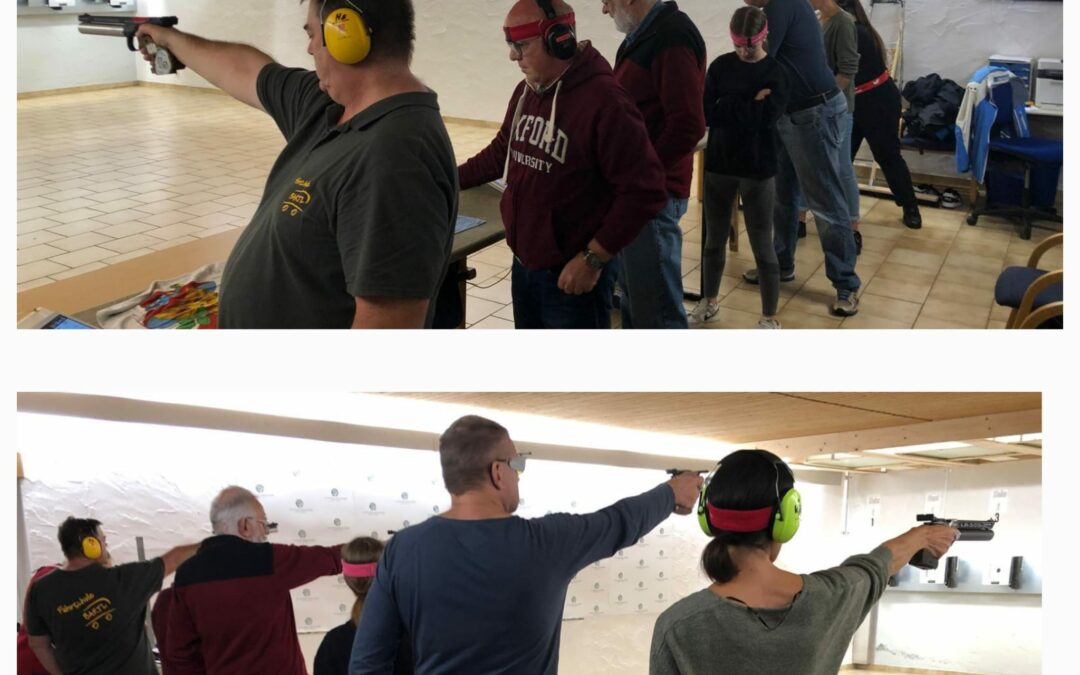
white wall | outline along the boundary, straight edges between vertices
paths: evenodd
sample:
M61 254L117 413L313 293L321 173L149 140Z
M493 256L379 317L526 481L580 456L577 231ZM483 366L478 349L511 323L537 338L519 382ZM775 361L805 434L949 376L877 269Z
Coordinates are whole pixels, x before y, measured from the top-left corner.
M19 15L17 19L17 89L19 93L50 90L90 85L132 82L136 79L136 56L127 49L125 39L81 34L77 31L78 21L74 13L57 13L40 15Z
M962 83L992 52L1057 57L1062 55L1062 3L1007 0L907 0L905 71L907 78L937 72ZM509 94L519 79L519 70L510 62L500 29L510 0L415 0L417 19L416 72L439 94L444 115L500 122L506 109ZM163 78L151 75L146 64L126 51L120 40L77 34L74 15L19 18L19 92L122 81L139 80L205 86L206 82L189 71ZM252 43L285 64L311 67L302 27L307 7L291 0L138 0L138 13L148 15L178 15L182 29L210 38ZM710 60L730 49L726 27L732 11L743 4L741 0L683 0L679 6L691 16L705 37ZM595 0L576 2L580 38L589 40L612 61L621 38Z
M852 540L867 543L884 540L914 524L915 514L925 512L928 492L940 494L944 500L939 515L964 519L989 519L992 488L1008 489L1007 508L994 528L995 538L988 542L958 542L950 552L977 574L989 560L1022 554L1027 575L1041 586L1043 547L1042 516L1042 461L1025 461L958 469L933 469L880 476L854 476L850 494L850 528ZM1042 652L1042 611L1041 595L910 592L891 588L879 604L874 663L902 667L925 667L966 672L1004 672L1020 675L1041 673ZM872 495L882 498L875 525L871 527L868 500ZM912 576L914 567L904 572Z
M1007 0L907 0L907 24L904 55L905 78L912 79L934 72L963 86L975 70L986 64L988 57L995 54L1014 56L1061 58L1063 51L1063 2L1039 2Z

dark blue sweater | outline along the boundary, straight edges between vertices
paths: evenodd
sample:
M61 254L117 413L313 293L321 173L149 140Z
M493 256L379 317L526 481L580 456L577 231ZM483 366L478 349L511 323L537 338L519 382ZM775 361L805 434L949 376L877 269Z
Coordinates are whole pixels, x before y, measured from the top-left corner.
M827 93L836 88L836 80L827 62L821 26L807 0L771 0L764 8L768 21L769 30L767 51L785 67L790 87L789 108L813 96Z
M581 569L630 545L670 516L674 508L674 493L666 483L636 497L624 499L600 511L585 515L555 514L536 519L508 518L466 521L435 517L398 533L390 540L378 565L375 581L368 595L353 648L349 675L391 674L401 632L412 635L416 675L485 675L520 673L551 675L557 674L561 621L568 583Z

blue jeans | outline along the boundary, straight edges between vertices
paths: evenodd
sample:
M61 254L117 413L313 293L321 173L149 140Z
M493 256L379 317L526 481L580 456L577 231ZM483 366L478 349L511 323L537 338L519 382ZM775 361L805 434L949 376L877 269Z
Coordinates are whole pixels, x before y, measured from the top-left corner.
M843 185L851 223L860 221L860 214L859 201L860 197L858 185L854 170L851 148L854 117L852 113L848 112L844 116L843 134L841 147L838 157L838 168Z
M688 200L671 196L662 210L644 227L639 235L616 256L619 289L622 295L620 303L621 323L623 329L670 328L687 328L688 324L683 299L681 262L682 236L679 221L687 210Z
M782 274L794 271L794 259L797 241L798 205L802 194L813 213L825 259L826 275L837 290L858 290L861 282L855 271L856 249L848 205L838 167L845 127L843 116L847 113L846 100L841 93L822 104L782 116L777 126L781 142L778 149L778 173L776 177L776 196L774 204L774 245Z
M529 270L515 256L512 269L512 291L514 322L517 329L533 329L610 328L610 321L615 272L610 264L606 265L595 287L588 293L581 295L568 294L559 289L557 284L561 268L549 268L541 270Z
M852 223L858 222L860 218L859 201L859 190L857 180L855 176L853 160L849 161L851 157L852 132L854 117L852 113L846 113L844 117L844 126L846 130L838 157L839 164L837 168L843 185L845 199L849 212L849 216ZM801 194L798 205L799 211L807 210L807 206L805 196Z

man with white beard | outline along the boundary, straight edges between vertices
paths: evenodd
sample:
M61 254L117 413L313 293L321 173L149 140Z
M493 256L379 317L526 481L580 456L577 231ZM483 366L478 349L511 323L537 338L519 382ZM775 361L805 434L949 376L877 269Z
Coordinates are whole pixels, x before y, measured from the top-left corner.
M687 328L687 318L683 302L681 259L682 235L678 222L686 211L692 178L694 149L705 133L703 98L706 67L705 41L692 21L675 3L658 0L604 0L603 12L611 16L617 30L626 35L618 51L614 67L615 76L642 113L652 144L664 167L667 203L631 244L618 253L621 298L622 328Z

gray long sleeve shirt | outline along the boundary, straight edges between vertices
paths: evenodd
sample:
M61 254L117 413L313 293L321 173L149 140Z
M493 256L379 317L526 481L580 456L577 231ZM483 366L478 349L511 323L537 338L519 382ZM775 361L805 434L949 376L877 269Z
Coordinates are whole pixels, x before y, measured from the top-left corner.
M650 675L756 675L762 673L798 673L802 675L836 675L854 633L886 588L892 554L886 547L880 546L868 554L852 556L839 566L802 576L804 587L789 606L776 609L752 609L734 600L722 598L707 588L682 599L660 615L654 629L650 659Z
M824 24L824 41L826 54L830 67L836 75L843 75L849 79L849 86L843 91L847 98L848 113L854 112L855 96L854 91L855 79L859 66L860 58L856 25L852 16L841 10Z

